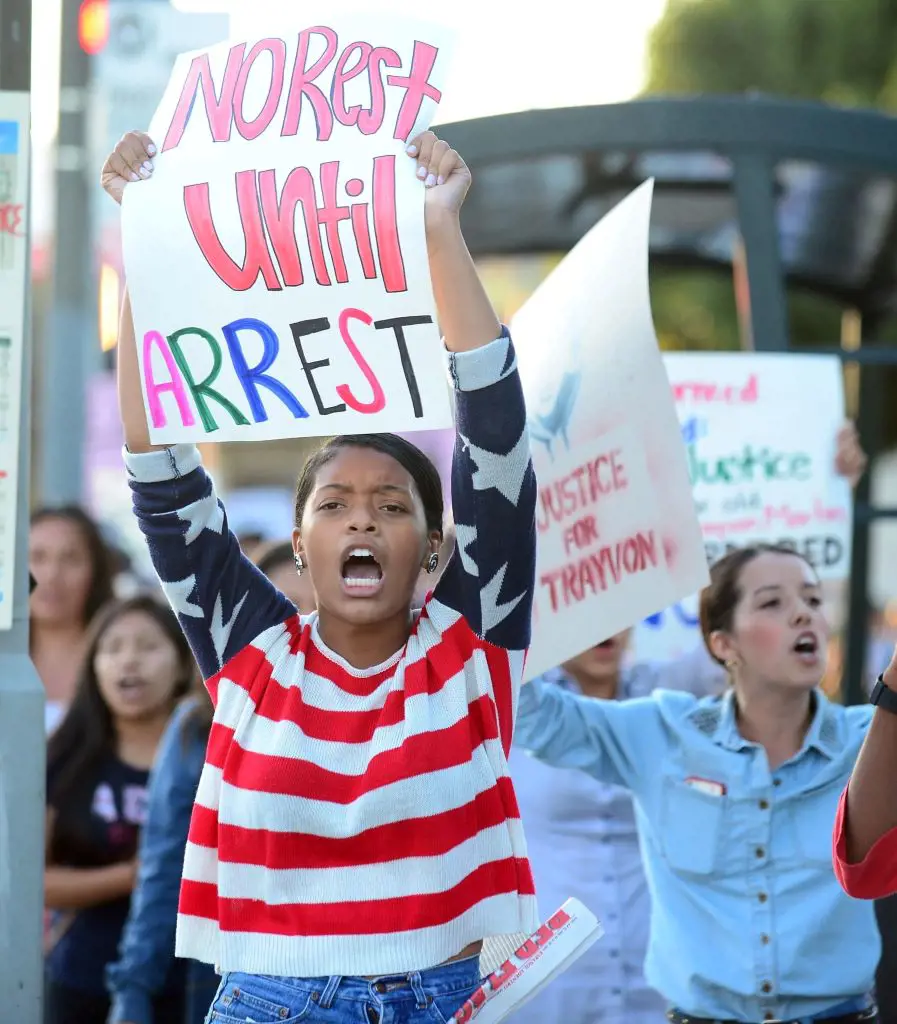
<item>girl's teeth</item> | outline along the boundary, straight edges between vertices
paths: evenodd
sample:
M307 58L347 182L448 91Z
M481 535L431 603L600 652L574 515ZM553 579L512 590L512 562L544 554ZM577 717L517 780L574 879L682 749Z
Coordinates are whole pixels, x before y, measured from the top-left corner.
M377 586L381 581L379 578L375 579L347 577L343 577L343 582L348 586L358 588L369 588Z

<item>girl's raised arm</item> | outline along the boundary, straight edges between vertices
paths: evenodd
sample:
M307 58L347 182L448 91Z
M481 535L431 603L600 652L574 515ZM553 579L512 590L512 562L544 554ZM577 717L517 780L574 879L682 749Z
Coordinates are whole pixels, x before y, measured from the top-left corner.
M459 212L470 183L470 174L459 154L427 132L408 146L427 188L426 207L427 239L432 283L456 396L456 440L452 471L452 500L457 550L436 588L436 599L463 615L476 634L498 647L523 652L529 645L535 565L535 514L536 484L530 457L525 405L510 335L500 325L478 275L460 230Z
M153 446L150 442L142 398L134 325L127 293L123 305L118 348L118 380L120 408L126 443L125 459L136 515L164 591L186 634L205 679L215 675L228 661L267 628L282 622L296 612L292 604L246 559L228 526L225 511L211 480L202 467L199 451L194 445ZM125 135L108 159L102 171L102 186L119 203L125 187L150 176L155 147L146 135L134 132Z

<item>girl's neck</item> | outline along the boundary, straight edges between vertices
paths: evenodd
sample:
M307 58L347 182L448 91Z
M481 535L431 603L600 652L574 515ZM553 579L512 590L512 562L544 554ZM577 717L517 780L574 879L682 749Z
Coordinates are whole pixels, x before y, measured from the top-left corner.
M164 708L150 718L135 720L115 720L116 750L119 759L134 768L147 770L151 768L161 739L171 716L172 708Z
M413 613L409 610L385 620L366 624L354 624L330 615L325 609L318 609L318 632L321 639L331 651L340 656L354 668L361 670L369 669L386 661L403 648L409 638Z
M753 689L745 693L745 687L735 686L736 714L739 731L742 737L765 748L770 769L774 770L798 753L802 747L813 718L814 698L811 692L769 687Z
M82 658L85 635L83 623L44 624L32 622L30 638L31 656L36 669L44 684L48 700L66 703L71 699L76 681L78 667Z

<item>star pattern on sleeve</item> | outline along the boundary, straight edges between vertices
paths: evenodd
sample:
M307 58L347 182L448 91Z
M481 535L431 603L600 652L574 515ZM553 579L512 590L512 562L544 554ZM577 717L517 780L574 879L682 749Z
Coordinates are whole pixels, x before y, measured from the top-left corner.
M477 467L472 473L471 478L474 490L496 489L509 501L516 506L530 465L530 446L528 432L524 429L514 447L506 454L495 453L474 444L466 437L460 435L463 447Z
M184 535L185 544L189 545L197 539L204 529L208 528L218 534L222 534L224 527L224 511L214 492L205 497L177 511L178 518L186 522L188 527Z
M475 577L479 575L478 567L474 559L467 549L477 538L477 530L476 525L461 524L456 522L455 526L456 548L465 572L471 576Z
M223 665L225 652L230 638L231 632L241 610L249 594L244 594L240 601L234 607L228 620L224 621L222 596L219 592L216 598L209 627L211 639L218 659L219 665Z
M481 628L484 635L503 621L510 614L523 598L525 594L521 594L509 601L499 603L498 599L508 566L506 562L480 591L481 619Z
M196 590L196 576L192 574L184 579L167 582L162 580L162 587L171 606L177 615L192 618L204 618L202 608L191 600L191 596Z

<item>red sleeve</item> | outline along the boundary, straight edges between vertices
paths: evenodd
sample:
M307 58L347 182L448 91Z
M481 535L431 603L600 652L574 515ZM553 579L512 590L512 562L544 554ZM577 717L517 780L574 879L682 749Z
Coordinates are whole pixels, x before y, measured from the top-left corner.
M886 833L877 841L861 862L853 864L848 861L846 848L847 792L846 787L840 799L834 826L833 843L833 861L836 877L847 894L858 899L879 899L897 893L897 827Z

